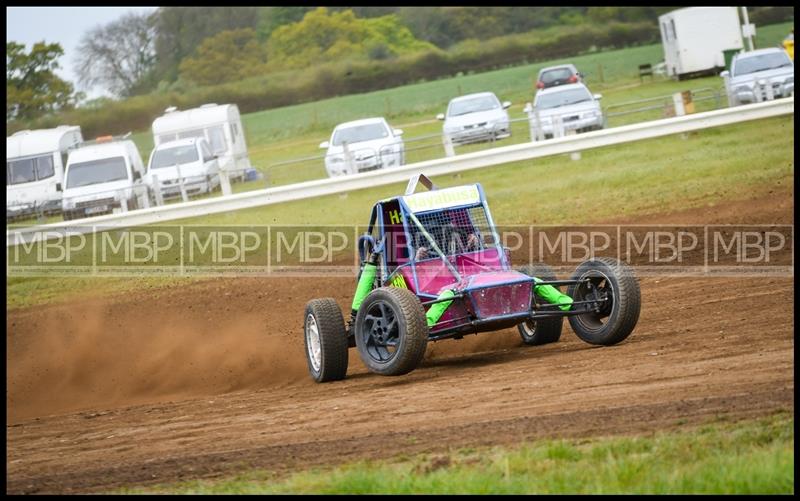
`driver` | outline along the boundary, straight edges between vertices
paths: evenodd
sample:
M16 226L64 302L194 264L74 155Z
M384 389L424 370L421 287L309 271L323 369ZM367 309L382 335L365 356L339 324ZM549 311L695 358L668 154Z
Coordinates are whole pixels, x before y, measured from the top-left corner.
M457 249L465 251L473 251L481 249L481 243L480 239L471 223L467 209L455 209L447 212L450 222L439 228L442 238L438 243L445 253L449 243L455 243L455 237L458 237ZM428 258L431 250L423 239L421 244L417 249L415 256L415 260L420 260ZM415 244L421 239L421 235L417 234Z

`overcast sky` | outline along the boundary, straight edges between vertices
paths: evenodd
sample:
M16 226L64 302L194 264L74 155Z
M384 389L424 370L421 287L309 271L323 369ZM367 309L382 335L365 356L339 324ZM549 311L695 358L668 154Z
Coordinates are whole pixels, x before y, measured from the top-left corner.
M80 40L84 34L93 28L106 24L119 18L128 11L141 12L151 12L158 7L7 7L7 40L25 44L28 53L34 43L42 41L49 43L58 42L64 50L64 55L59 59L60 69L57 74L77 87L77 77L73 69L73 63ZM109 94L104 88L94 88L86 92L89 99Z

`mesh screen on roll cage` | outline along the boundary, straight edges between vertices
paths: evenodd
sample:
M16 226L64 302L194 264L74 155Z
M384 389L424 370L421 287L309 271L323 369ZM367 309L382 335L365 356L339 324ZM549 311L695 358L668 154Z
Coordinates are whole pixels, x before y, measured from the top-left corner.
M483 205L465 208L445 209L425 214L415 214L421 224L445 255L452 255L495 247L494 237ZM412 242L412 251L416 252L423 246L427 252L426 258L440 257L423 233L412 221L409 226Z

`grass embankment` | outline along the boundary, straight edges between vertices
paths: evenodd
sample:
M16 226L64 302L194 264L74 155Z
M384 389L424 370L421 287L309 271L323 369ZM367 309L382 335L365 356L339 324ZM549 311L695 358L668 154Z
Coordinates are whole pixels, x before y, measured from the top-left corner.
M643 436L536 441L512 448L464 449L437 454L425 454L379 461L361 461L331 468L317 468L282 476L254 470L232 478L206 481L193 481L149 488L124 490L125 493L177 493L222 494L260 493L381 494L431 493L510 494L794 494L794 414L783 412L769 417L732 423L721 420L701 426Z
M484 186L495 222L499 224L584 224L626 215L712 206L725 199L744 199L772 192L791 194L794 172L794 117L786 116L697 131L685 137L677 135L584 151L580 160L574 162L567 154L474 170L455 175L435 177L434 181L442 187L478 182ZM174 222L170 224L239 225L341 225L366 224L372 206L376 200L402 193L404 185L399 183L354 192L274 205ZM118 288L125 291L173 284L192 279L151 277L144 279L115 278L28 277L7 277L7 309L70 299L77 296L106 294Z
M604 94L604 105L612 104L613 95L604 93L609 89L639 83L638 66L647 62L654 65L665 58L662 44L652 44L639 47L592 53L488 72L466 75L360 94L344 96L241 115L253 165L263 167L274 162L275 152L284 148L275 140L288 140L288 144L294 144L299 136L312 132L314 147L327 139L336 124L349 120L374 116L383 116L399 125L433 119L436 114L443 112L449 100L458 95L491 90L502 99L512 101L517 105L511 109L521 112L524 102L532 100L536 76L541 68L564 63L574 63L585 76L590 89ZM759 27L756 37L756 47L770 47L778 45L794 26L791 22ZM722 85L722 79L718 77L680 82L665 81L672 85L667 93L703 87L711 81L718 87ZM143 155L148 155L153 148L153 137L149 130L136 132L133 138ZM653 96L626 88L619 97L624 101ZM290 158L298 155L289 147Z
M407 138L441 131L441 123L433 120L437 113L444 112L448 101L457 95L490 90L502 99L514 102L510 110L511 118L521 118L524 103L532 100L536 75L541 68L564 63L573 63L584 73L587 84L593 92L603 93L603 107L639 99L667 95L676 92L707 87L722 87L722 78L712 77L679 82L659 77L639 85L638 65L663 61L663 49L661 43L643 46L588 54L477 74L471 74L367 93L345 96L246 114L242 117L251 163L262 171L275 162L323 153L318 148L319 143L328 139L334 125L345 121L374 116L385 116L393 126L403 128ZM790 32L792 22L760 27L755 40L758 47L776 46ZM151 130L143 130L132 136L146 159L153 147ZM642 120L643 116L632 115L610 121L611 126ZM274 181L278 184L285 184L279 175Z

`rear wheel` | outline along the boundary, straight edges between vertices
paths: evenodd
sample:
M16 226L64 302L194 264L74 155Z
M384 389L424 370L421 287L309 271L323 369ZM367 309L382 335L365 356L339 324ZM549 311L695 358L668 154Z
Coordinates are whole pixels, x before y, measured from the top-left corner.
M381 287L371 292L363 301L356 317L355 328L355 341L362 361L371 371L383 375L392 376L405 374L415 369L424 357L428 338L428 329L424 309L418 298L409 290L390 287Z
M570 324L578 337L587 343L599 345L614 345L626 339L632 332L638 320L641 307L641 299L638 281L632 269L624 263L612 258L595 258L579 265L572 277L573 280L588 281L569 286L567 294L577 301L597 301L597 305L592 312L569 317Z
M518 325L518 329L521 337L524 343L530 345L540 345L559 341L563 326L563 317L554 317L535 321L529 320ZM551 267L543 263L533 263L517 268L521 273L547 281L557 280L556 276Z
M338 305L334 299L330 298L310 300L305 309L304 334L307 361L310 374L316 382L324 382L345 379L348 363L348 356L347 335L343 318Z

